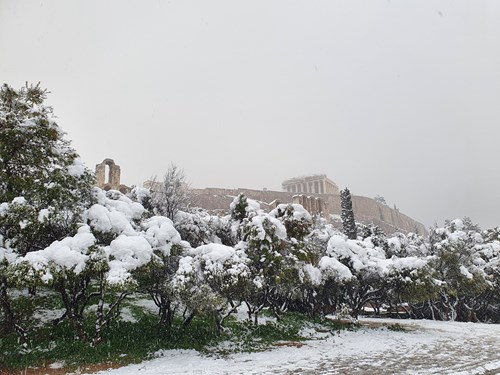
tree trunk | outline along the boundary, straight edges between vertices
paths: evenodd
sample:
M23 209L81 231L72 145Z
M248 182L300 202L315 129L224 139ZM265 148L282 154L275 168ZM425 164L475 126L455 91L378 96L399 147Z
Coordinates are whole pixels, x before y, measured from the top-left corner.
M58 325L64 318L68 318L72 327L77 334L80 340L84 342L88 340L88 336L84 328L83 315L79 313L79 309L78 300L72 299L67 290L64 281L60 280L56 285L56 289L60 294L64 305L66 310L64 314L59 318L55 319L53 322L54 325Z
M183 326L188 326L191 322L195 316L197 312L197 311L195 308L184 321L183 324Z
M27 330L25 329L18 323L12 310L10 300L7 293L7 282L5 278L0 279L0 302L2 310L3 310L5 319L4 324L4 328L6 332L14 332L14 331L20 335L24 343L27 343L28 339L27 334Z
M160 302L159 311L160 319L159 323L160 327L165 327L168 329L170 329L173 323L173 321L175 310L172 306L172 302L169 300L163 297L160 298Z
M7 285L5 280L2 280L0 287L0 301L1 305L4 315L4 321L3 323L5 332L12 332L14 325L15 319L11 308L10 301L7 294Z

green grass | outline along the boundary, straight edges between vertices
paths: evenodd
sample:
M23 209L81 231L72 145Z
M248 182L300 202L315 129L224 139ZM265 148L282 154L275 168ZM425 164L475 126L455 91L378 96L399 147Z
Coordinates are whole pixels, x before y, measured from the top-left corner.
M398 323L393 323L395 324L389 324L387 327L388 330L399 332L404 332L406 331L405 327Z
M43 327L32 333L27 349L20 343L17 335L13 334L0 338L0 368L19 369L32 366L44 366L57 361L64 361L67 366L75 368L84 364L94 364L110 362L123 364L141 361L160 349L192 349L201 350L208 345L213 344L219 337L212 327L212 323L204 319L194 319L191 325L183 327L180 319L175 321L170 331L159 333L156 315L144 314L135 322L125 322L121 321L114 323L106 333L102 342L94 348L87 342L75 339L75 333L67 322L63 322L57 327ZM90 318L87 322L87 331L91 332L93 322Z

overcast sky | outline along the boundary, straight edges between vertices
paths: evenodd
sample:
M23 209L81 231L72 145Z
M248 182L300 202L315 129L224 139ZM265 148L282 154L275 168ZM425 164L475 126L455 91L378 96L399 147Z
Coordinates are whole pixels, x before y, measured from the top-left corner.
M30 1L0 0L0 79L17 88L25 82L39 82L51 91L47 102L53 106L60 125L89 168L109 157L121 166L123 184L139 184L154 175L161 176L172 162L183 168L193 187L239 187L280 190L282 181L291 177L324 172L342 188L348 187L353 194L373 197L379 193L403 212L428 226L445 219L467 216L484 228L500 225L500 1L441 0L294 1L290 0L164 1Z

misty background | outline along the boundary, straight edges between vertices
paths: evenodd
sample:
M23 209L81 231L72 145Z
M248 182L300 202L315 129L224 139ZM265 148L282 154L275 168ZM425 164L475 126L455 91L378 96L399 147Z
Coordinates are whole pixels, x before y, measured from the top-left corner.
M161 177L172 162L181 167L194 188L214 187L280 190L283 179L322 172L343 188L348 187L354 195L385 197L388 204L428 226L458 217L468 216L484 228L500 225L499 123L500 111L500 1L433 0L253 1L26 1L0 0L0 80L18 89L26 82L39 82L51 92L46 102L53 106L60 125L89 168L109 157L121 166L123 184L140 185L154 175Z

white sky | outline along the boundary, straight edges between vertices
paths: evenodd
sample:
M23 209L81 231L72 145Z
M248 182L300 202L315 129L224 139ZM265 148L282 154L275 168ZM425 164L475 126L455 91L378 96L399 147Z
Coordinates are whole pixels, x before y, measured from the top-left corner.
M283 1L262 0L192 1L30 1L0 0L0 79L17 88L25 82L40 82L52 92L48 100L78 152L90 168L108 156L122 167L122 183L139 184L154 175L161 176L172 162L183 168L193 187L241 187L280 190L282 180L304 174L325 173L342 188L348 186L353 194L372 197L379 193L403 212L427 225L449 218L468 216L485 228L500 225L499 123L500 117L500 1L447 0Z

